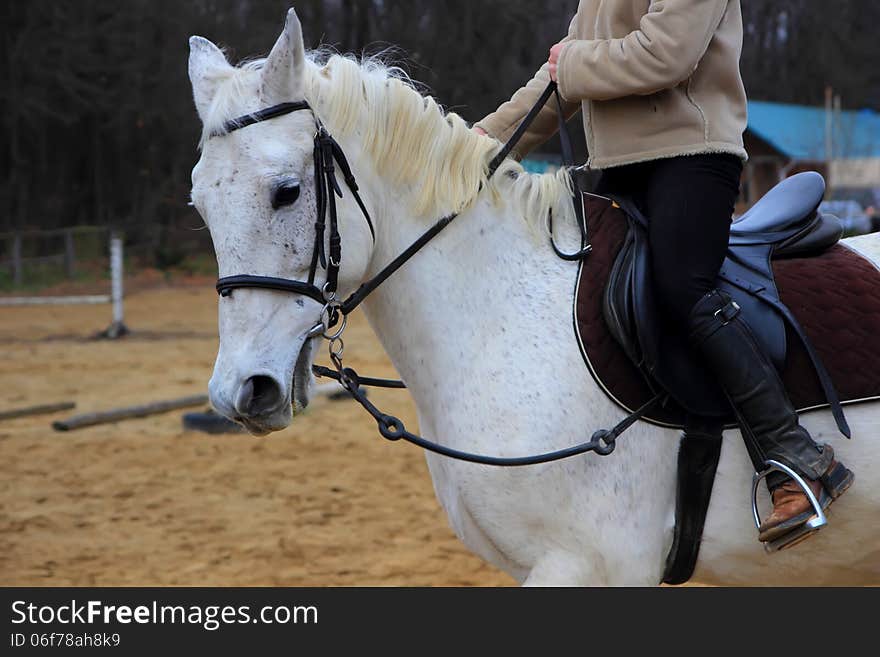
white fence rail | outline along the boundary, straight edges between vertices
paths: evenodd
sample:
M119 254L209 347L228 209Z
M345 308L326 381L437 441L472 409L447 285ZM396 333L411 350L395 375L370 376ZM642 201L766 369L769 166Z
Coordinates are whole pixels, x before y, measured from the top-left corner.
M116 235L111 235L110 246L111 291L109 295L82 295L60 296L0 297L0 306L15 307L41 305L87 305L112 304L112 322L102 335L109 338L116 338L126 334L128 330L124 323L123 254L123 239Z
M84 296L35 297L22 297L0 298L0 306L20 306L43 305L85 305L92 304L96 305L110 303L111 299L111 295L86 295Z

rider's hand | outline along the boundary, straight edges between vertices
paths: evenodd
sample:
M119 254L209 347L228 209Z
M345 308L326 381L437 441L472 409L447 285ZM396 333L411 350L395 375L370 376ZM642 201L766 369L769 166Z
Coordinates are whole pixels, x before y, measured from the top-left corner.
M476 133L481 136L488 136L485 130L476 125L472 127L472 131Z
M551 80L558 83L558 63L559 57L565 44L566 43L561 42L554 45L550 50L548 62L549 64L549 71Z

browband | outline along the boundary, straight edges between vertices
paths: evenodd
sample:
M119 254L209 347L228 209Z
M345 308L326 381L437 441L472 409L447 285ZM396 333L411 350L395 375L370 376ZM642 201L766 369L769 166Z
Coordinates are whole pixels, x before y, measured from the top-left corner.
M268 107L246 115L227 121L224 125L224 132L213 136L221 136L266 120L301 110L311 109L309 104L305 101L299 101L295 102L288 102Z

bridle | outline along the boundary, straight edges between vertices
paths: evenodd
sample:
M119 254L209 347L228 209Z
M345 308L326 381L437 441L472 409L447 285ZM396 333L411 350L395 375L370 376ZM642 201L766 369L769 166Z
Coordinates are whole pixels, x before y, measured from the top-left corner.
M330 303L335 297L341 260L341 239L338 228L336 197L343 197L337 180L334 162L338 164L346 184L354 196L369 227L373 241L375 242L375 230L373 222L358 192L358 186L342 149L315 115L317 127L314 139L313 155L315 174L317 213L315 242L307 281L301 281L267 276L239 275L221 278L217 281L216 288L220 296L229 297L235 289L248 288L269 289L303 295L323 304ZM226 122L224 126L224 132L211 136L221 136L263 121L304 110L313 111L308 102L301 101L276 105ZM319 263L326 272L326 281L321 289L314 284ZM328 212L330 221L328 247L325 253L325 236Z
M373 221L358 192L358 185L342 149L329 133L308 103L301 101L279 104L227 121L223 130L210 135L220 137L261 122L302 110L311 111L317 124L313 152L317 204L316 234L307 281L264 276L238 275L217 279L216 290L223 297L230 297L234 290L248 288L281 291L305 296L322 304L321 321L308 332L308 339L322 337L329 342L330 357L336 370L313 365L315 375L335 379L373 416L383 437L390 440L405 440L433 452L461 460L488 465L511 466L533 465L550 462L589 452L607 456L615 449L615 439L664 397L659 394L610 430L601 429L595 432L590 441L563 450L527 457L495 457L473 454L449 448L409 432L399 418L383 413L368 400L362 386L405 388L404 382L358 376L354 370L343 365L344 344L342 339L348 315L369 295L453 221L459 215L451 214L438 220L398 256L343 301L337 298L338 277L342 256L342 247L338 224L336 197L344 197L336 176L336 164L368 225L374 242L376 237ZM550 82L536 103L507 142L489 164L487 177L489 181L554 94L565 163L571 163L573 159L560 97L555 82ZM572 261L584 259L591 252L579 194L576 190L574 201L581 237L581 248L575 253L563 253L553 240L552 215L548 220L553 250L561 258ZM319 288L315 282L319 263L326 273L325 283ZM326 251L324 246L329 214L329 233ZM341 318L343 324L334 331Z

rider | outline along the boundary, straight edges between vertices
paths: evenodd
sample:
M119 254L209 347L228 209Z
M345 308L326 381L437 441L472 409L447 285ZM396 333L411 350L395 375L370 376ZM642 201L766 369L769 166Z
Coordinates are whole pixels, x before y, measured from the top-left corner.
M732 216L746 154L741 136L746 126L746 96L739 68L743 31L740 0L581 0L565 39L551 48L548 62L511 99L473 127L476 131L506 142L551 79L557 82L567 117L582 108L591 168L603 170L596 193L625 195L636 201L649 219L654 281L673 322L690 335L691 343L717 377L739 419L750 455L759 469L768 458L784 463L804 477L821 505L826 506L852 484L853 474L836 460L830 445L817 445L801 425L776 370L738 314L740 309L715 283L726 253ZM760 541L773 541L800 527L815 515L803 490L790 478L775 471L768 479L774 508L759 529ZM558 125L552 99L519 143L515 153L521 157L553 135Z

